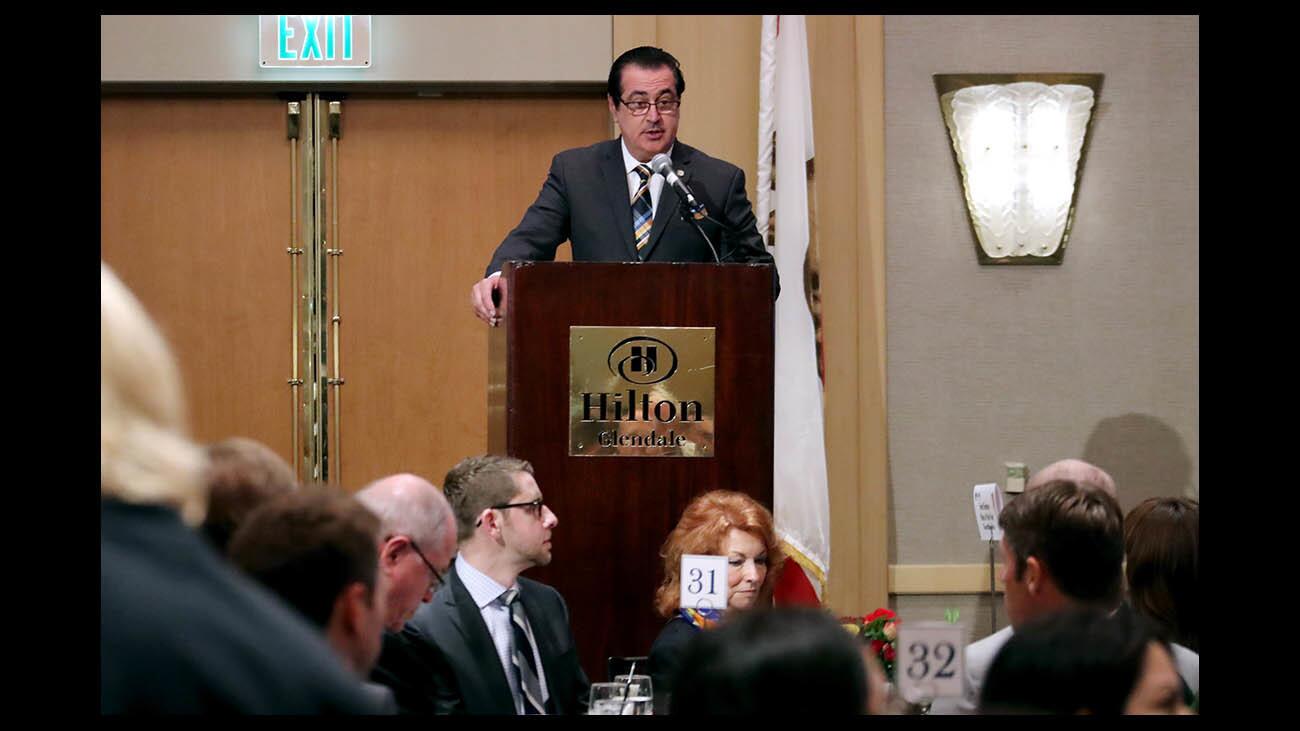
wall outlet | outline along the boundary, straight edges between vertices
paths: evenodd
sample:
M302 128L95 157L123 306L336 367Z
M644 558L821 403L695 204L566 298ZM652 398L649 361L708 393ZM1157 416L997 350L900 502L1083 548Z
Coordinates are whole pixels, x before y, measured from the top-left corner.
M1005 462L1006 474L1005 492L1010 493L1021 493L1024 491L1027 478L1027 469L1025 463L1015 462Z

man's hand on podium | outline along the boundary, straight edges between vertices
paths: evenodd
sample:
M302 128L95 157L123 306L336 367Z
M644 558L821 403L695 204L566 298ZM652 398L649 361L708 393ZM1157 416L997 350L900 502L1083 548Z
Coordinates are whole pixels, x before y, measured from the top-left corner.
M485 278L473 286L471 292L471 303L477 317L493 327L497 326L504 316L507 305L506 298L506 286L503 278L498 271Z

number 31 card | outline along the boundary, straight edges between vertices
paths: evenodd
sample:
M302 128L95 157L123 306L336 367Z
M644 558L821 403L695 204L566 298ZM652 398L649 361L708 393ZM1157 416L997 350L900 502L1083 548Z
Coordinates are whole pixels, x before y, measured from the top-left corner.
M681 559L680 588L680 608L726 610L728 597L728 562L725 556L684 554Z

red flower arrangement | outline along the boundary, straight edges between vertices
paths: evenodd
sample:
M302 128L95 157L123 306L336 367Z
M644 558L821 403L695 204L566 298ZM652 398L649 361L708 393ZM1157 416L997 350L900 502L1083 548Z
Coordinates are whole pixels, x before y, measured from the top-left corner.
M880 662L889 681L894 683L896 654L897 626L900 621L894 612L886 608L879 608L869 614L861 617L843 617L839 620L845 629L869 644L872 652Z

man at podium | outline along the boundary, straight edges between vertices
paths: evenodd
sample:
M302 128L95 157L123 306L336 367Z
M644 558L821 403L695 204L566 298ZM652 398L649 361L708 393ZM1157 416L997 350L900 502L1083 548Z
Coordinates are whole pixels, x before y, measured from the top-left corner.
M570 240L574 261L731 262L773 263L764 246L745 189L743 170L676 141L685 82L678 61L664 50L644 45L625 52L613 62L608 79L607 104L620 132L619 138L557 153L538 197L493 254L484 279L472 286L471 299L476 316L494 326L500 323L500 307L506 306L499 273L505 260L551 261L562 241ZM680 205L689 218L676 215Z

